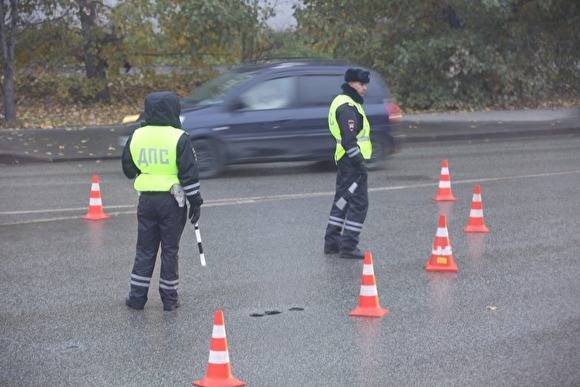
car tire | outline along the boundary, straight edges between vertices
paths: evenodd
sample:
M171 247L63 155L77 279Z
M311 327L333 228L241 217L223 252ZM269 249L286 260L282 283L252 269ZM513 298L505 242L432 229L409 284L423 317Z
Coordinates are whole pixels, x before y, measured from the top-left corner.
M224 164L223 159L222 152L216 141L208 139L197 139L192 141L193 148L196 155L199 171L199 178L208 178L218 176L223 169Z

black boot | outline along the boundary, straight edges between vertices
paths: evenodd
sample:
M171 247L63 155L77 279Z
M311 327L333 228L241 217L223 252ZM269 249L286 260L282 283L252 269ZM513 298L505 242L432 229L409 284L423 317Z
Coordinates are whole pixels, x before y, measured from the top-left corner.
M180 302L178 301L175 303L169 304L164 304L163 306L163 310L166 311L173 311L180 307Z
M341 258L348 259L358 259L360 260L364 259L364 253L365 252L361 251L358 247L353 250L348 250L342 249L341 248L339 257Z
M339 252L339 247L335 245L324 244L324 254L329 255L334 254L338 254Z
M145 304L143 303L139 303L133 300L132 301L130 297L127 297L125 301L126 306L132 309L139 310L143 310Z

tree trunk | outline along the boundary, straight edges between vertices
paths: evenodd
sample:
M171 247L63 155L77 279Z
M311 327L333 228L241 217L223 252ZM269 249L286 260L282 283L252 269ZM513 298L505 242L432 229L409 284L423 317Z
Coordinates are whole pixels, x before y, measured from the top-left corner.
M254 38L253 34L250 34L246 32L241 32L241 57L242 63L248 62L253 59L254 49L253 44L254 46Z
M4 103L4 122L8 125L16 122L16 109L14 83L15 70L14 61L14 49L16 42L17 8L17 0L10 0L10 20L9 24L5 24L5 18L7 14L6 4L2 0L0 3L0 43L2 47L3 63L3 74L2 91Z
M77 0L79 8L79 16L81 23L81 30L83 41L83 50L85 66L85 70L87 78L94 81L97 87L97 91L95 96L98 101L110 102L110 96L107 79L106 68L106 62L100 57L99 52L97 29L97 1L89 0Z

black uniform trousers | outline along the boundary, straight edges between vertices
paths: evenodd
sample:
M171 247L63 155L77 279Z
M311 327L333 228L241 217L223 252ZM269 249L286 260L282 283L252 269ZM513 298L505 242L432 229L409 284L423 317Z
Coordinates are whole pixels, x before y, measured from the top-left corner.
M135 259L131 275L129 300L136 305L144 305L147 300L147 296L159 248L161 245L161 269L159 283L159 292L164 305L175 305L178 300L177 288L179 283L178 266L178 252L180 239L184 228L187 216L187 207L179 207L174 197L168 192L142 192L139 198L138 211L138 234Z
M352 251L357 247L359 240L359 235L362 230L364 222L366 218L368 207L367 171L365 165L355 164L346 154L337 163L338 170L337 171L335 194L325 234L325 246L346 251ZM335 204L342 198L347 202L342 210ZM355 181L358 185L352 194L349 192L349 188Z

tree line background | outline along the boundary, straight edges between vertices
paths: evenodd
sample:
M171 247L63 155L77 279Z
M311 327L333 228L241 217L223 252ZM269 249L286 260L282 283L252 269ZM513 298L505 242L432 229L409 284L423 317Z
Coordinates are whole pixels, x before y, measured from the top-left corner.
M293 11L298 24L290 30L278 32L267 27L266 20L273 15L272 1L237 0L0 0L0 37L2 74L2 122L9 125L72 106L82 110L97 106L113 111L128 111L140 108L144 95L154 90L171 89L183 96L201 82L236 64L282 57L340 58L373 68L384 76L398 102L404 110L460 110L577 102L580 97L580 2L573 0L328 0L304 0ZM26 111L28 106L44 106L41 110Z

